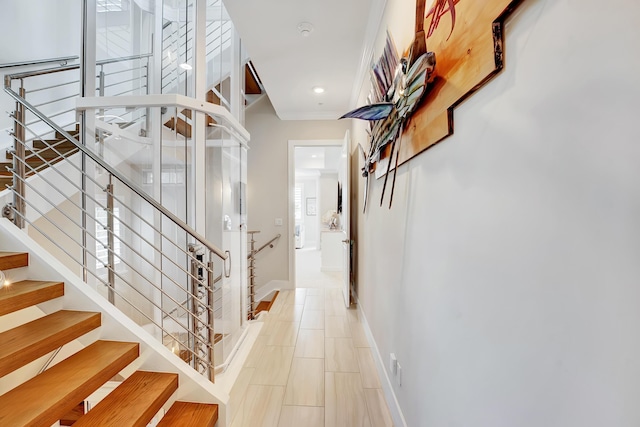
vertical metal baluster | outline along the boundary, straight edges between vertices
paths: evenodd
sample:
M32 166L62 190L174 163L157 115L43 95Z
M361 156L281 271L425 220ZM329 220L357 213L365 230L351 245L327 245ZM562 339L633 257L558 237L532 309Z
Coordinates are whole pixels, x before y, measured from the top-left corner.
M24 216L26 211L25 192L25 186L24 182L25 178L25 132L24 123L26 123L25 116L25 106L17 101L16 106L14 126L14 171L13 186L15 190L13 198L14 207L19 214L14 217L14 224L20 228L24 228ZM24 87L24 82L21 78L21 85L19 91L19 95L24 99L26 95Z
M249 272L249 287L250 307L249 316L252 321L255 317L255 309L256 311L255 302L255 241L255 234L261 231L248 231L248 233L251 237L250 245L249 260L249 264L248 268Z
M151 123L150 118L151 112L151 108L147 106L146 110L144 136L150 136ZM145 68L145 81L146 79L145 87L146 91L145 92L146 95L149 95L150 91L150 87L149 66L149 58L146 59L147 62Z
M190 258L190 268L191 276L188 281L188 296L187 294L189 316L191 321L188 327L192 331L188 335L188 343L192 356L192 367L198 371L197 341L196 343L197 325L197 303L196 299L197 291L197 264L195 258L197 247L193 244L189 244L188 251L191 253Z
M108 261L108 282L109 286L108 293L108 299L111 304L115 305L115 258L114 249L115 251L114 220L114 194L113 196L114 187L112 181L112 175L109 173L109 182L106 188L107 198L107 237L108 255L107 253Z
M209 378L211 382L215 382L214 353L215 338L214 319L214 288L215 284L214 273L214 256L213 252L209 251L209 260L207 264L208 270L208 274L207 281L209 289L207 293L207 322L209 329L209 343L208 354Z
M99 96L104 98L105 92L105 78L104 67L101 63L100 67L99 78ZM104 158L104 129L98 129L98 143L99 141L98 150L98 155L102 158ZM100 108L99 113L103 121L105 114L105 110Z

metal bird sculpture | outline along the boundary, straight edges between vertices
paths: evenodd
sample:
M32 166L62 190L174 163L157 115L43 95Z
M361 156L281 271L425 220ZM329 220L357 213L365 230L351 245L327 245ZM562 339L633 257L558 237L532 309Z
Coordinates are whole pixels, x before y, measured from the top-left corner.
M366 186L370 185L368 179L374 163L380 160L381 152L391 143L391 151L381 199L381 206L383 201L387 179L394 154L397 162L399 149L398 140L406 121L414 111L426 90L427 85L431 78L435 67L435 54L431 52L425 52L418 55L412 63L410 58L399 58L391 37L388 33L384 52L379 60L372 68L373 89L369 97L370 104L356 109L345 114L340 118L356 118L370 121L370 127L369 131L371 143L363 171L363 176L367 179ZM393 195L393 184L389 204L391 206ZM366 210L367 198L365 198L364 209Z
M417 107L429 84L433 81L436 62L435 53L427 51L426 39L438 25L441 16L448 12L452 17L451 33L455 24L455 4L460 0L436 0L426 17L431 17L431 22L426 36L424 31L425 11L425 0L416 0L416 19L414 40L406 57L399 57L391 35L387 32L387 38L382 55L370 70L372 86L367 105L348 112L340 118L355 118L369 121L370 150L365 156L365 164L361 171L366 180L363 212L366 211L369 191L369 176L373 171L374 164L380 160L382 152L391 144L390 151L380 203L382 205L392 161L395 155L395 166L389 202L389 208L392 203L399 157L401 137L405 124Z

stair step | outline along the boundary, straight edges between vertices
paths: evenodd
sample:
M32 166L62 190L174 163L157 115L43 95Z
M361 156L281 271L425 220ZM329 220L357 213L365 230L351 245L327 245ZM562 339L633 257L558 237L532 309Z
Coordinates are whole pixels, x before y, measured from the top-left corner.
M191 138L191 133L192 129L191 125L187 123L187 122L180 118L176 119L172 117L168 121L163 124L172 130L174 130L179 134L188 138Z
M178 374L136 371L120 385L85 415L80 418L74 425L75 427L94 426L145 427L153 417L162 407L167 400L178 388Z
M41 281L25 280L8 285L0 290L0 316L59 297L64 295L64 282Z
M81 124L77 123L75 124L75 128L70 130L68 129L66 129L64 130L73 136L76 138L80 131L80 125ZM65 139L60 133L56 131L55 136L55 138L60 139Z
M270 311L270 310L272 306L279 294L279 291L275 291L275 292L271 300L272 301L260 301L257 306L255 311L255 315L256 315L263 311Z
M58 421L69 412L79 403L139 356L139 343L105 341L98 341L10 391L0 397L0 426L49 426Z
M60 421L60 426L72 426L79 418L85 414L84 400L77 405L69 412L62 417Z
M28 253L12 252L0 252L0 270L4 271L10 269L24 267L28 266Z
M33 149L36 150L46 149L53 146L58 150L66 149L70 149L77 148L75 144L65 139L66 140L33 140Z
M25 365L100 326L101 322L101 313L62 310L4 332L0 334L0 373L1 377Z
M171 407L156 427L213 427L217 421L218 417L218 405L214 404L209 404L182 402L176 401Z
M30 150L26 151L25 154L26 161L29 163L35 163L42 162L42 159L50 161L60 158L63 155L68 156L73 154L77 149L75 146L71 147L60 147L56 146L55 150L52 148L48 148L36 149L35 152ZM13 159L13 153L8 153L7 156L8 159Z
M180 114L181 114L188 118L188 119L192 119L192 110L188 109L184 108L186 109L181 110ZM206 116L206 125L208 126L213 125L218 123L211 116L207 115Z

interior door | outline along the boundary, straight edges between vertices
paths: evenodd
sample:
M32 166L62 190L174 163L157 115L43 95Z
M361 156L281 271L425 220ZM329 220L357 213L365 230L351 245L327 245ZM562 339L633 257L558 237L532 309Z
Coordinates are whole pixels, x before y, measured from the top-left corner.
M350 307L351 267L351 248L352 244L350 230L350 135L347 129L342 146L342 153L340 163L340 169L338 174L340 187L340 202L338 207L341 212L342 236L343 260L343 294L346 307Z

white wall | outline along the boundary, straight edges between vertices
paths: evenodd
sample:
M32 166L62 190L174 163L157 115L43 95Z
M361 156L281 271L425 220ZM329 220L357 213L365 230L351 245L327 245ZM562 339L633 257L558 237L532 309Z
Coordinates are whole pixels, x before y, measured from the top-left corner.
M305 178L296 178L296 184L301 183L304 187L302 205L302 217L305 229L304 240L304 248L313 248L319 246L319 217L316 203L316 215L307 215L306 204L308 198L315 198L317 204L318 200L317 188L318 186L318 177L307 177Z
M329 211L333 211L337 212L337 196L338 176L337 172L322 172L319 181L319 196L318 211L321 218ZM322 224L321 228L327 228L328 225Z
M640 40L640 9L635 2L620 0L604 3L594 0L525 0L506 27L506 70L455 110L455 134L399 168L392 210L371 203L366 214L357 217L358 296L384 361L394 351L404 371L402 387L394 387L408 426L568 427L640 426L640 407L635 403L640 393L640 286L640 193L637 188L640 177L640 130L638 126L640 57L636 43ZM379 38L389 26L399 47L409 42L414 1L389 0ZM355 125L353 142L366 142L361 123ZM379 199L383 181L372 184L371 202ZM361 212L362 182L359 178L358 203L353 212Z
M289 219L287 190L288 186L288 140L342 139L350 125L349 121L282 121L276 115L267 97L251 105L246 114L246 127L251 135L250 149L248 153L247 179L248 219L248 230L261 230L256 236L259 245L269 240L277 234L283 235L273 249L268 249L259 254L256 263L256 284L260 286L272 280L290 280L289 273L288 239L294 237L288 235L288 227ZM283 218L283 226L274 226L275 218Z
M53 1L31 0L2 2L3 11L0 15L0 37L3 41L0 45L0 64L68 56L79 56L81 47L81 0L59 0ZM13 111L15 103L4 92L0 97L0 107L3 111ZM0 69L1 75L27 71L35 67ZM5 129L14 124L5 114L1 114L0 119L0 129ZM55 63L49 67L58 67Z

